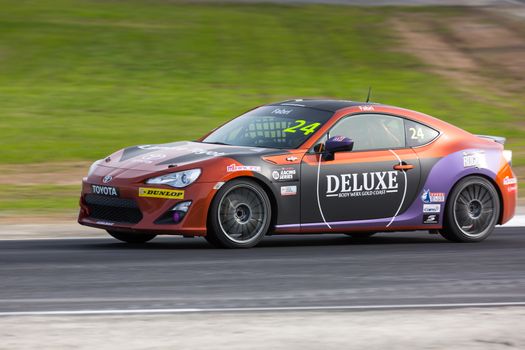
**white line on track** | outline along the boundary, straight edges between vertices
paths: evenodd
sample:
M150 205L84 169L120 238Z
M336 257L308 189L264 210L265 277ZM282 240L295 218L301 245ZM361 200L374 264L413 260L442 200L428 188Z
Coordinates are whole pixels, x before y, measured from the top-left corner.
M113 309L91 310L67 310L45 311L24 311L0 312L0 316L56 316L79 315L106 315L129 314L176 314L199 313L241 312L261 312L284 311L328 311L361 310L381 310L404 309L425 309L450 308L489 307L525 306L525 301L521 302L502 302L470 303L449 303L427 304L400 304L378 305L328 306L308 306L286 307L256 307L234 308L181 308L151 309Z
M515 215L510 221L500 227L524 227L525 225L525 215Z

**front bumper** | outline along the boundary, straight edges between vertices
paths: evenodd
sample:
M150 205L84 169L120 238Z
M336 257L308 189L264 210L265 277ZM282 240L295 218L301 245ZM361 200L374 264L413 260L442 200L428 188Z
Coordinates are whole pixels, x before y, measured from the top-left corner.
M116 181L110 185L118 190L118 196L111 196L93 193L92 185L105 186L110 186L96 180L84 178L83 182L78 222L83 225L109 230L144 233L199 236L205 235L208 209L215 193L214 187L216 183L194 183L186 188L180 190L184 192L182 198L173 199L139 196L139 188L150 188L170 190L175 190L169 186L155 185L147 185L142 182L132 182ZM163 217L177 204L186 201L192 201L191 206L180 223L156 223L156 221Z

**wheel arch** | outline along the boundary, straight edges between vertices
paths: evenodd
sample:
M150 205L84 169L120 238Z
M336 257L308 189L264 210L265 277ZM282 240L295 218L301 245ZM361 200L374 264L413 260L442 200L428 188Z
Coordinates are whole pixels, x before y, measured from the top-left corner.
M278 204L275 195L271 189L269 185L262 180L256 177L248 176L240 176L229 179L225 184L237 180L247 180L252 181L259 185L263 189L267 195L270 201L271 211L270 228L269 233L270 235L274 228L277 221L278 209ZM208 208L207 217L207 225L210 218L210 212L211 204L215 200L217 195L219 191L216 191L211 200L210 205Z
M487 180L492 184L496 191L498 195L499 204L500 204L497 223L499 224L501 222L504 211L504 204L502 194L500 189L498 185L494 179L489 176L485 174L479 173L469 173L458 179L451 187L448 193L450 194L455 188L458 184L460 182L465 179L470 177L474 177L474 176L483 178ZM448 195L445 205L445 209L448 206L451 199Z

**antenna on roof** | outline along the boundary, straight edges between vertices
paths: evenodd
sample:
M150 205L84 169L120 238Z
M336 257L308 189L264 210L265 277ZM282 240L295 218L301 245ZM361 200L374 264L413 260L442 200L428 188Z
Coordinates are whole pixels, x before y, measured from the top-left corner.
M367 104L370 100L371 90L371 86L369 86L367 97L366 102Z

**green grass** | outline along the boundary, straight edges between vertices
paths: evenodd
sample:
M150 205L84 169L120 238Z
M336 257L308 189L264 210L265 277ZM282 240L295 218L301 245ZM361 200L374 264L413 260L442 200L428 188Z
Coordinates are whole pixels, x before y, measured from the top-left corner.
M26 185L22 186L0 185L0 213L3 215L10 215L20 213L31 216L46 213L61 213L65 211L72 211L77 210L80 191L80 185Z
M525 132L515 124L521 109L504 101L497 107L481 98L483 91L468 93L462 92L444 79L429 73L425 65L410 55L394 50L398 42L389 23L392 17L408 11L429 11L444 17L461 15L463 8L358 8L339 6L219 5L178 3L174 1L0 0L0 163L25 163L78 160L96 160L124 146L196 138L228 119L256 105L296 97L325 97L364 100L369 85L373 86L373 100L426 112L456 124L473 132L508 136L511 147L525 147ZM41 196L12 199L2 198L0 210L34 207L57 209L74 205L72 188L37 188ZM62 192L64 200L50 201L41 198ZM517 151L515 164L525 165L525 155Z

